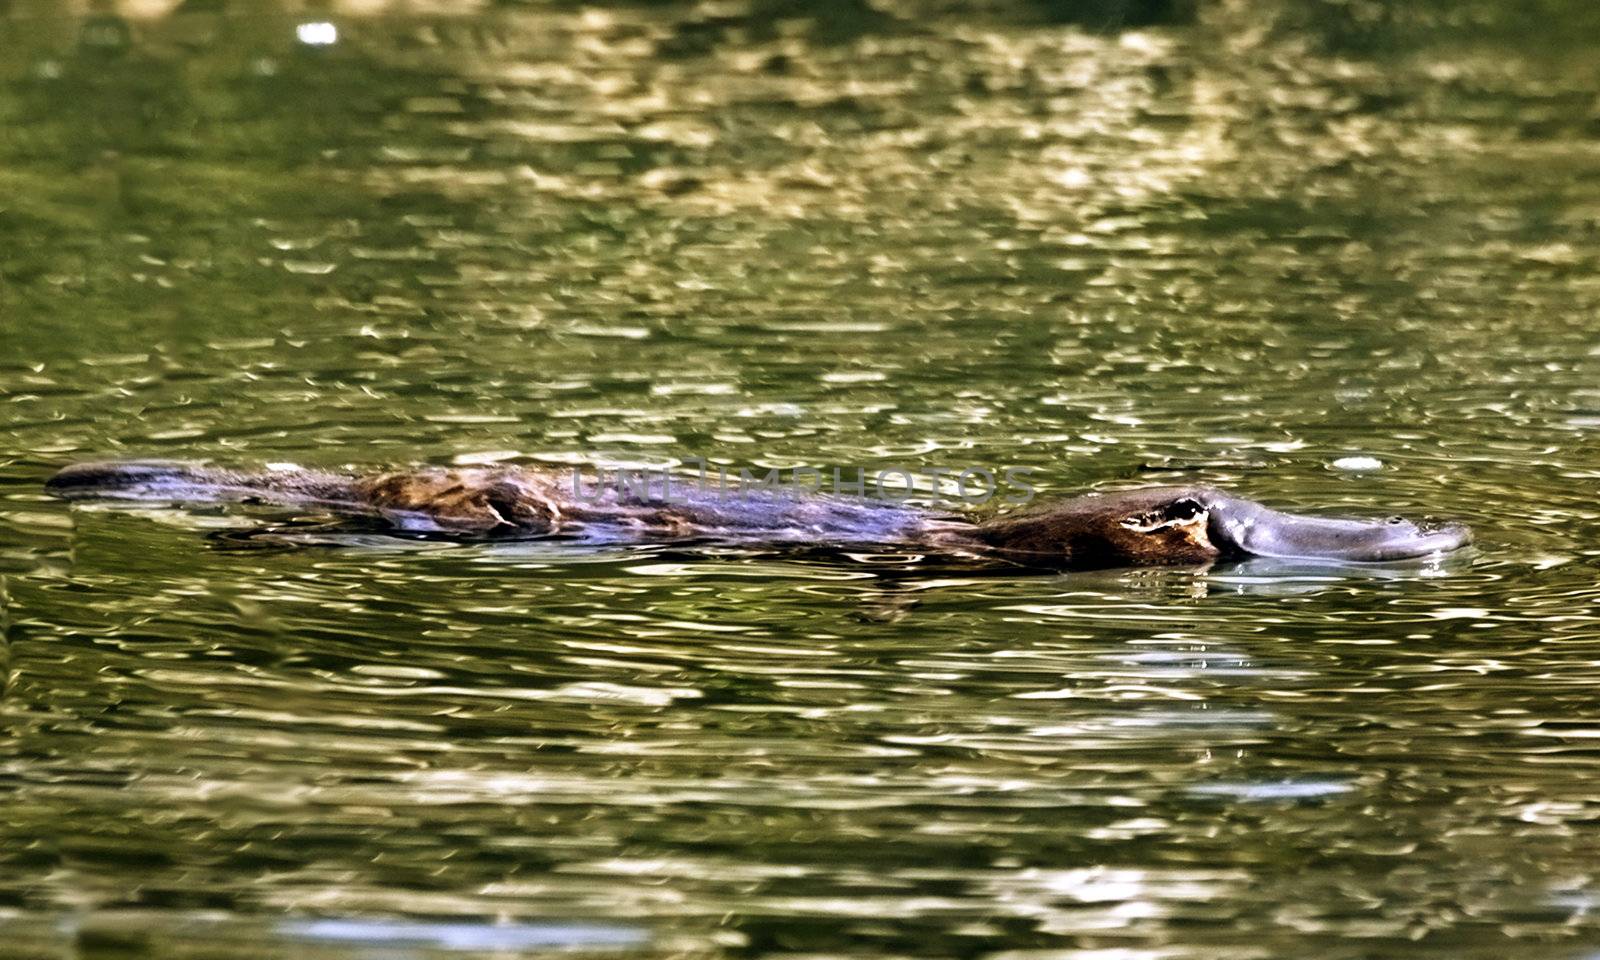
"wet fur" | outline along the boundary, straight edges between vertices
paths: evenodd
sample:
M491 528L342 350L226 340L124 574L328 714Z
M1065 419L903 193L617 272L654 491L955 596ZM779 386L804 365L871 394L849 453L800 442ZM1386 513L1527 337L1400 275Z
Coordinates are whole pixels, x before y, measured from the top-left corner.
M1081 497L1028 512L1005 516L976 526L972 535L991 551L1021 562L1050 559L1075 568L1201 564L1217 559L1225 552L1211 541L1204 514L1187 521L1161 515L1162 507L1184 498L1185 488L1164 487L1107 495Z

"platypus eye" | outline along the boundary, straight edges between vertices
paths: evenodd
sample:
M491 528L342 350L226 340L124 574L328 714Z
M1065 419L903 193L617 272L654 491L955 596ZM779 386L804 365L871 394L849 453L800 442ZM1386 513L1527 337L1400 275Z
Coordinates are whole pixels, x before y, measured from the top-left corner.
M1164 516L1169 519L1185 521L1195 518L1205 512L1204 506L1196 500L1191 498L1182 498L1168 505L1164 511Z
M1189 522L1206 513L1206 507L1196 499L1185 497L1143 514L1132 516L1120 521L1124 527L1147 533Z

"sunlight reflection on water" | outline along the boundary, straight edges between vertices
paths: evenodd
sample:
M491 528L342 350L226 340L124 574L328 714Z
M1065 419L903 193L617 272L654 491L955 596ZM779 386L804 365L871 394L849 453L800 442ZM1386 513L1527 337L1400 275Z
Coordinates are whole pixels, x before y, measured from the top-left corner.
M1214 5L1202 22L1098 34L1015 9L932 18L895 4L855 9L854 27L725 8L625 7L340 20L336 45L290 52L295 18L142 21L125 56L77 50L78 23L17 0L2 31L0 326L0 638L6 666L0 758L0 954L267 955L595 951L671 955L957 955L1020 960L1306 956L1571 957L1593 950L1600 511L1593 504L1600 248L1592 58L1481 32L1461 43L1340 47L1370 28L1277 5ZM817 556L553 541L477 544L397 537L268 509L71 509L42 495L41 480L65 461L116 455L309 464L679 465L700 454L746 466L960 462L1033 467L1044 498L1105 484L1213 482L1285 509L1462 519L1478 532L1475 549L1416 564L1332 567L1279 561L1049 576L973 573L928 557L864 552Z

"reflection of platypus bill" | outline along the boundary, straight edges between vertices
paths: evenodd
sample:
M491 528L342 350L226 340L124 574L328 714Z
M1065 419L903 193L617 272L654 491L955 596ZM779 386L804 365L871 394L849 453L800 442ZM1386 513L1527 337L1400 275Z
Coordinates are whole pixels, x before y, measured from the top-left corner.
M348 475L296 469L243 472L178 462L129 461L80 464L66 468L46 482L48 491L60 497L179 502L251 501L374 517L401 530L441 532L464 537L574 535L619 541L708 540L747 544L914 549L921 552L992 556L1026 564L1070 569L1203 563L1220 558L1257 556L1371 562L1406 559L1457 549L1472 540L1467 527L1453 524L1425 527L1397 517L1379 520L1329 518L1283 513L1205 486L1165 486L1089 495L976 523L888 501L809 494L796 490L723 491L674 488L671 501L615 484L575 495L570 476L545 470L508 467L409 470L401 472Z

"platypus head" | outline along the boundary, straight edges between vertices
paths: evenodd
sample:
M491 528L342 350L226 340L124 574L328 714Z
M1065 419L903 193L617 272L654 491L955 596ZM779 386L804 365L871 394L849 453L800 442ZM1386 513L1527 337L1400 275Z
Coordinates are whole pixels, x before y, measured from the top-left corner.
M1210 507L1199 489L1163 487L1075 498L1040 510L998 518L980 526L978 536L995 551L1021 561L1083 569L1103 567L1205 563L1224 554L1210 539Z
M1359 562L1379 562L1407 559L1450 551L1471 542L1470 530L1459 524L1424 526L1396 517L1380 520L1329 518L1283 513L1208 487L1160 487L1079 497L1042 510L992 520L979 528L979 537L997 552L1018 560L1077 568L1167 564L1197 564L1220 558L1257 556Z

